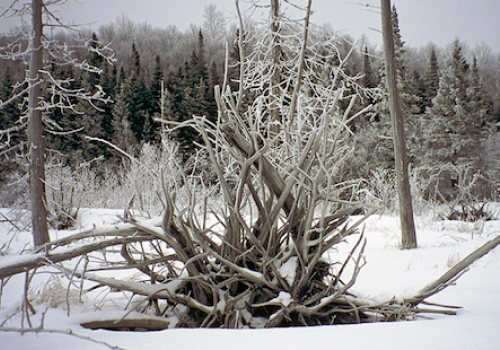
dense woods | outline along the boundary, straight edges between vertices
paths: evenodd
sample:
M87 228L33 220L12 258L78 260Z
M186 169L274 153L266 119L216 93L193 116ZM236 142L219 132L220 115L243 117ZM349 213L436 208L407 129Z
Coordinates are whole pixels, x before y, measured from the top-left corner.
M124 17L94 32L80 31L77 36L87 42L90 47L110 47L116 55L114 64L85 47L73 49L77 59L100 69L94 72L81 71L54 58L45 61L52 75L74 89L83 88L94 93L99 85L109 98L109 103L100 103L94 108L79 100L75 110L54 108L45 114L45 146L54 157L63 157L63 162L73 168L84 162L91 162L98 173L116 172L123 163L121 153L105 144L85 137L107 140L123 150L138 155L144 144L160 145L162 136L161 118L180 123L191 119L193 115L204 115L211 120L218 118L213 86L221 85L224 78L234 90L238 89L239 29L234 25L227 29L221 13L212 5L206 8L205 23L192 25L188 32L180 32L176 27L154 28L147 24L136 24ZM426 182L426 199L441 201L453 199L460 195L460 189L474 183L473 195L480 199L497 197L498 155L494 147L499 143L498 124L500 117L500 58L484 44L471 48L457 40L444 48L431 44L420 48L407 47L400 34L397 13L393 7L393 19L399 87L404 104L406 137L411 166ZM337 44L341 54L345 54L355 44L355 49L345 67L348 74L360 72L356 89L362 94L363 106L373 105L370 112L353 124L353 151L343 169L345 179L363 178L368 180L383 169L391 173L394 166L392 139L386 92L382 52L376 50L364 39L360 43L347 36L344 41ZM0 108L0 129L14 131L2 135L1 184L8 184L13 174L25 171L19 154L25 152L26 130L14 128L23 120L22 98ZM23 88L22 83L27 63L19 60L2 60L0 71L0 100L7 101ZM184 162L196 151L201 136L192 129L180 128L170 133L169 137L177 142ZM259 28L246 33L242 44L247 56L253 52ZM76 41L74 34L57 33L52 37L57 43L70 45ZM321 28L323 45L327 45L337 36L330 27ZM2 45L8 47L10 43L24 44L22 39L3 34ZM243 104L252 104L251 88ZM226 43L228 43L228 65L226 69ZM320 66L309 69L322 70Z

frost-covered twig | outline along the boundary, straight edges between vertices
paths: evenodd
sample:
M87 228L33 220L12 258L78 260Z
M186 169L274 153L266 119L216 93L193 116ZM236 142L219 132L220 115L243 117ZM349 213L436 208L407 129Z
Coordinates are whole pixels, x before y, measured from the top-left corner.
M41 333L58 334L62 334L72 336L80 339L89 341L93 343L102 345L110 349L117 350L128 350L118 346L112 345L104 341L101 341L88 336L81 335L70 330L65 330L51 329L43 328L43 326L38 327L23 328L7 327L0 327L0 332L14 332L23 334L26 333Z

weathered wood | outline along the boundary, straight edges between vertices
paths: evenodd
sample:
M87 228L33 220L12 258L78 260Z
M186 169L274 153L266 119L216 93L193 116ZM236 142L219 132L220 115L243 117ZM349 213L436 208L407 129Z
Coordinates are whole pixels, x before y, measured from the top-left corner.
M262 165L262 175L266 183L276 196L279 198L285 188L285 183L275 170L273 165L262 155L259 159ZM226 125L223 130L229 137L234 146L248 159L252 158L255 155L256 151L250 142L244 139L239 132L228 125ZM284 209L287 215L291 213L295 200L292 194L288 194L285 201L283 209ZM256 168L259 165L255 164Z
M31 46L31 56L29 66L28 128L29 156L30 161L29 165L30 203L33 236L35 248L41 246L50 240L48 231L47 216L45 182L45 159L42 115L42 111L39 107L40 100L43 96L41 88L41 82L40 71L43 67L43 47L41 40L43 35L42 14L43 0L32 0L33 36Z
M389 97L389 104L394 136L395 164L399 211L402 234L402 248L407 249L416 248L417 244L413 214L411 191L408 176L408 163L406 155L406 151L404 131L404 121L400 105L399 94L397 88L395 58L393 33L391 15L390 0L381 0L382 29L384 46L386 78Z
M100 329L119 330L125 329L129 330L133 330L156 331L167 329L170 323L166 320L161 318L152 318L140 317L138 318L130 318L119 320L101 320L89 321L81 323L83 327L94 330Z
M69 249L62 253L57 253L53 254L47 253L38 253L24 256L24 260L20 262L15 261L10 264L3 264L0 268L0 279L4 279L13 275L25 272L39 267L65 261L99 250L112 246L155 239L153 236L136 236L132 237L123 237L89 243Z
M415 297L405 300L405 302L414 305L419 303L430 296L439 292L448 286L465 272L468 267L473 263L488 253L493 249L500 245L500 236L499 236L489 241L481 246L455 265L435 281L429 284L420 291Z

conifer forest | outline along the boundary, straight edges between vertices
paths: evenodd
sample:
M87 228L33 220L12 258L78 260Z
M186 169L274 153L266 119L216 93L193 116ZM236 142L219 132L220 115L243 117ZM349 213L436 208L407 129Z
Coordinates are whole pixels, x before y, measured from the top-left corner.
M61 45L72 47L77 61L86 63L95 70L85 70L63 62L64 56L46 62L51 76L71 90L84 89L94 95L100 87L107 98L91 106L87 101L75 100L72 108L57 108L57 103L45 112L45 144L50 156L73 170L87 162L98 177L112 174L120 175L124 154L104 143L88 139L97 138L108 141L122 150L138 156L145 145L156 147L160 145L166 126L157 120L161 118L179 123L189 120L195 115L202 115L214 122L217 118L217 105L213 88L226 82L233 91L238 90L239 68L239 30L237 26L211 26L210 21L225 21L214 5L205 23L192 25L189 31L181 32L172 26L162 29L145 24L134 24L125 17L101 27L95 32L80 30L77 34L64 32L54 34L52 40ZM436 47L431 43L425 47L407 48L400 34L396 8L393 8L393 25L396 53L398 82L404 109L407 145L411 168L426 183L425 200L448 201L460 195L460 188L472 186L471 194L477 199L496 199L498 195L498 157L500 109L500 62L497 54L484 44L471 48L457 40L446 47ZM374 177L390 177L394 166L390 116L387 104L383 53L372 48L369 42L347 36L341 38L329 27L314 27L318 50L335 41L340 57L353 50L344 66L346 74L354 77L355 83L348 87L362 98L358 110L370 105L370 109L350 125L352 150L342 167L340 177L345 180L363 179L370 183ZM0 183L4 192L14 177L21 176L25 170L22 159L26 151L26 130L21 128L24 112L22 98L0 108L0 130L15 129L2 137ZM3 59L0 71L0 100L8 101L24 88L27 61ZM195 129L181 128L169 133L169 139L175 141L183 164L196 152L201 139ZM253 52L259 27L249 24L241 45L247 57ZM26 45L22 38L4 34L1 38L1 46ZM91 47L112 50L113 60L106 59ZM250 92L242 102L242 109L255 102L255 96ZM9 205L19 199L9 195L2 195L2 205ZM226 42L228 57L226 66ZM340 104L343 110L349 106Z

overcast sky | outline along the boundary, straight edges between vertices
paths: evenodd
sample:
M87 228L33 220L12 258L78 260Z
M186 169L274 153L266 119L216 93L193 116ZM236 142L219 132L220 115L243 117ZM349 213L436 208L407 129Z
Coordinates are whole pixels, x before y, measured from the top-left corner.
M401 33L407 46L419 47L431 42L443 47L453 42L456 37L465 42L472 48L483 41L496 52L500 52L500 0L392 0L391 3L396 5L399 16ZM90 24L94 28L113 22L122 15L137 23L147 22L156 27L166 27L173 24L183 31L192 23L202 26L204 8L212 2L231 19L235 20L235 9L234 0L69 0L59 13L66 23ZM316 24L330 23L335 30L341 30L356 38L363 34L367 36L370 42L380 48L382 43L381 34L369 28L380 29L379 0L354 1L336 0L313 0L314 13L311 19ZM0 32L8 31L13 22L4 18L0 18ZM5 9L13 0L0 0L0 7ZM295 0L296 3L306 4L307 0ZM269 3L269 0L261 0L261 3ZM241 0L243 7L245 0Z

